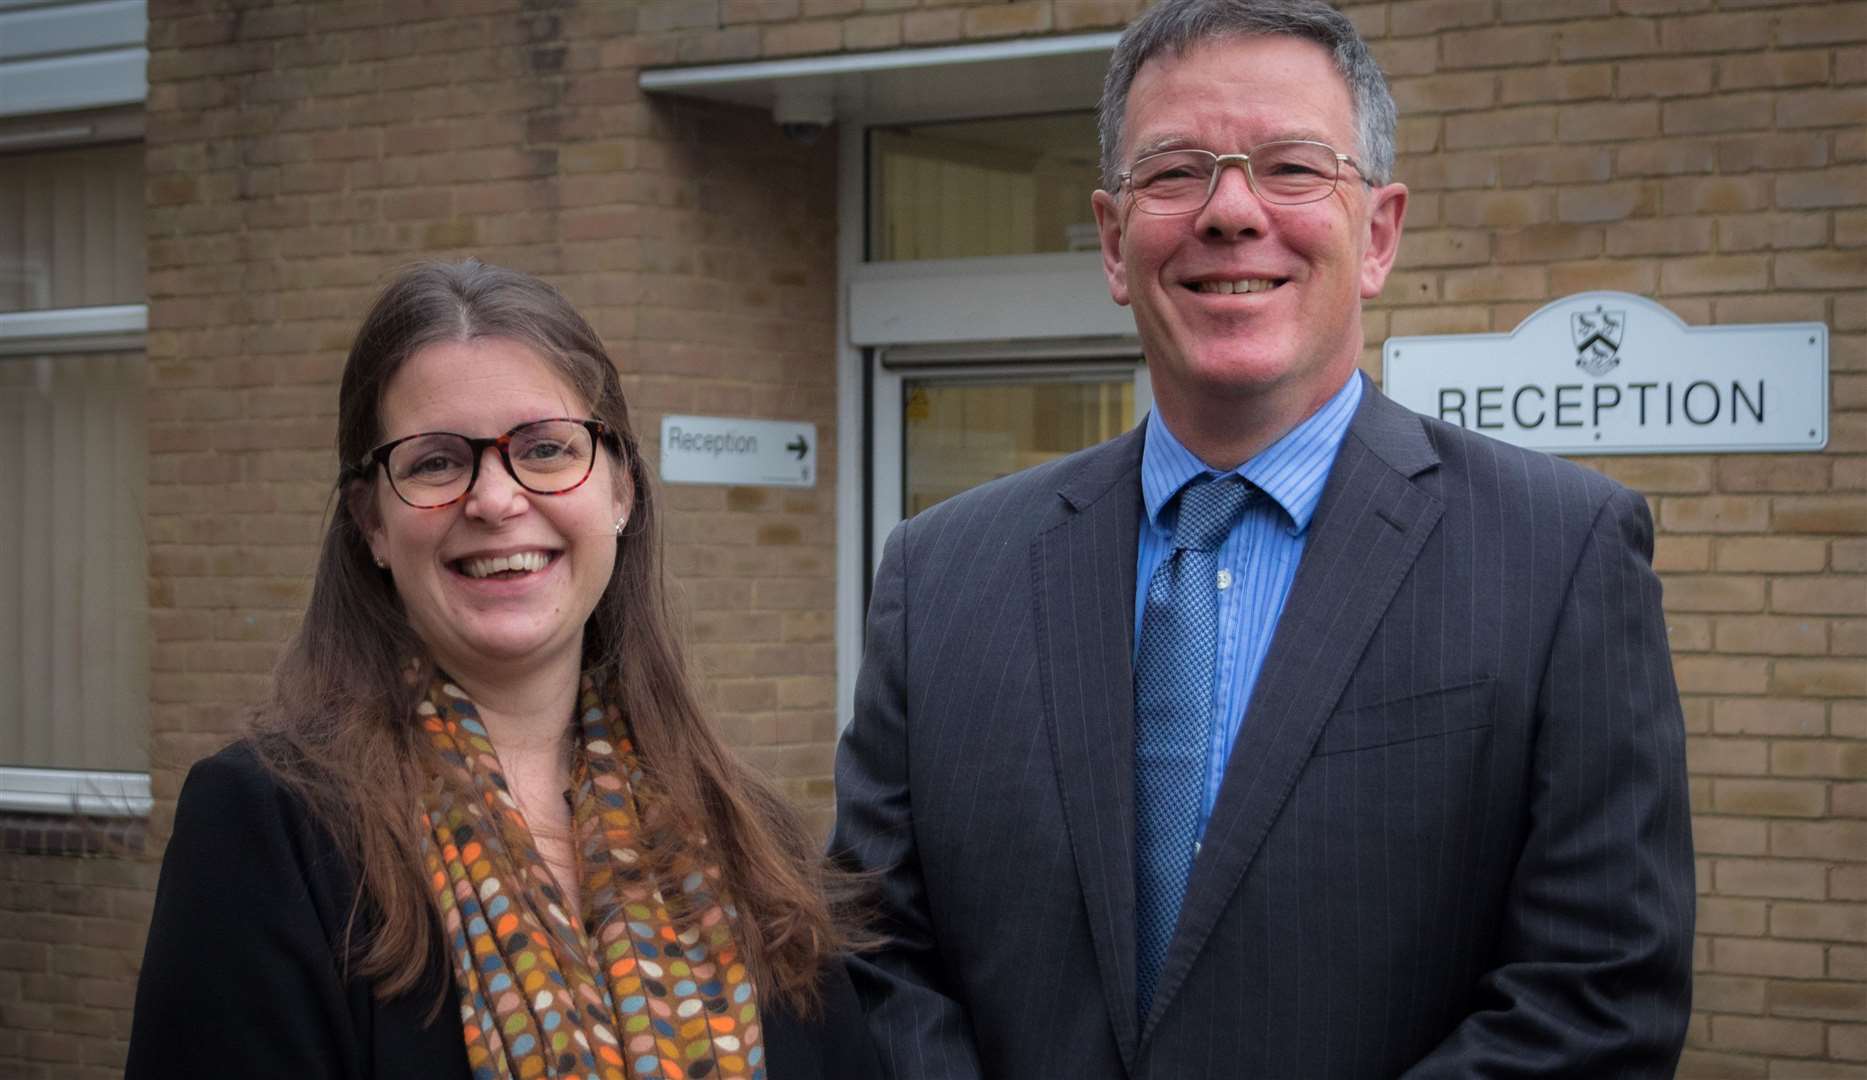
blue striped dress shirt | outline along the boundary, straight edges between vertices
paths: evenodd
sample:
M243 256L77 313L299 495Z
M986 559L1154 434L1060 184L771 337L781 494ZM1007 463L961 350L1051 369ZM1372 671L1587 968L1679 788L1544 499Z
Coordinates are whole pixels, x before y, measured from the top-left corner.
M1201 834L1211 812L1250 697L1304 550L1307 529L1362 393L1362 379L1357 373L1320 409L1268 447L1233 470L1268 496L1252 500L1218 551L1220 589L1218 658L1214 678L1212 739L1199 829ZM1158 565L1171 551L1178 506L1167 505L1184 485L1201 474L1218 475L1173 436L1156 410L1148 418L1141 468L1144 515L1140 525L1136 577L1134 644L1138 651L1148 586Z

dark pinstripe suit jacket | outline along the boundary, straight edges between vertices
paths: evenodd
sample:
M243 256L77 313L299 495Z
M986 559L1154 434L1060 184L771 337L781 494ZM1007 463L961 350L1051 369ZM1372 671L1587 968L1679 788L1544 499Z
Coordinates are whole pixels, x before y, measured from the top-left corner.
M1670 1077L1688 1021L1694 885L1682 727L1651 556L1651 521L1642 498L1593 472L1413 415L1369 387L1334 467L1209 824L1149 1016L1135 1015L1131 650L1142 431L959 496L907 522L890 538L873 595L855 716L838 753L836 850L855 865L879 871L888 948L857 967L857 983L894 1078Z

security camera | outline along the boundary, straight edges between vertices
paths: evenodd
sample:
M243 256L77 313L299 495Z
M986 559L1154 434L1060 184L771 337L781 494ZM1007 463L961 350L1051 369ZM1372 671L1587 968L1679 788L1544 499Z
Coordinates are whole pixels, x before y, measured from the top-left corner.
M778 88L773 107L773 116L786 138L807 145L815 142L835 119L832 89L828 82L814 82L806 84L783 84Z

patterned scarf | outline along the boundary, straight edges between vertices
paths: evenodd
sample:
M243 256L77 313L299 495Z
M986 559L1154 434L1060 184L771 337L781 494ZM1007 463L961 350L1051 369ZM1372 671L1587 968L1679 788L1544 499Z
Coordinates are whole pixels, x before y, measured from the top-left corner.
M582 682L570 798L583 911L573 920L511 793L477 710L461 689L437 672L416 712L439 755L441 775L423 799L423 856L450 950L468 1056L475 1080L573 1077L594 1080L764 1080L766 1068L758 1003L732 931L737 914L720 887L720 870L698 841L679 857L669 878L681 888L673 912L647 868L637 799L652 796L618 710L599 695L588 675Z

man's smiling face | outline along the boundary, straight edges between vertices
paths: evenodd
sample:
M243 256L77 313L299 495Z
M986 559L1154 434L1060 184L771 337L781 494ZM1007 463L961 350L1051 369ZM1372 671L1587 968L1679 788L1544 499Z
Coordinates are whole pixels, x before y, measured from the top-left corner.
M1378 294L1393 259L1406 200L1403 185L1369 188L1354 168L1344 164L1335 192L1323 200L1301 205L1267 205L1250 189L1243 168L1225 167L1206 206L1174 216L1138 211L1128 190L1094 196L1104 263L1112 298L1133 308L1158 404L1168 421L1229 397L1278 402L1275 412L1300 420L1343 385L1355 367L1362 343L1360 301ZM1227 39L1196 45L1183 54L1163 52L1144 63L1131 86L1125 109L1120 159L1125 169L1150 152L1189 147L1226 155L1279 139L1316 139L1354 157L1359 151L1351 95L1325 48L1310 40L1278 35Z

